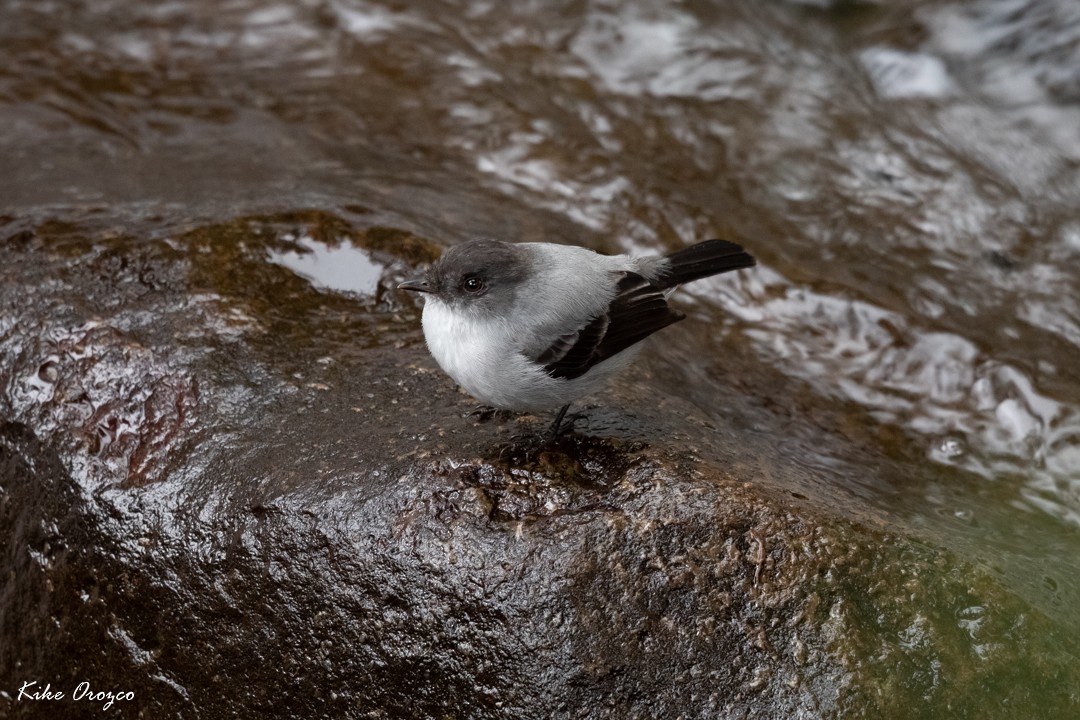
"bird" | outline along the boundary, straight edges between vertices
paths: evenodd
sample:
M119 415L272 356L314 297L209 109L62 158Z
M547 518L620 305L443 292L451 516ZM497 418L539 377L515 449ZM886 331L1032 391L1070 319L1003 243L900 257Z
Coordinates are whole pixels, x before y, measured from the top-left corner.
M599 390L636 357L646 337L685 318L685 314L669 306L668 298L678 286L698 279L755 266L757 260L736 243L719 239L706 240L663 255L636 257L624 254L606 255L585 247L544 242L513 243L490 239L475 239L451 247L419 277L400 283L397 288L423 295L422 327L428 349L443 371L478 401L499 410L539 412L560 408L548 435L557 436L570 404Z

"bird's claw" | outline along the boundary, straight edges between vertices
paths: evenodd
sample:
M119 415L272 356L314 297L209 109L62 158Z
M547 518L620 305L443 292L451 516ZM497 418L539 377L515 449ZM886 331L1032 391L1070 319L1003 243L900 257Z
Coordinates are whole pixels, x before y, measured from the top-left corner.
M539 454L553 443L556 438L548 431L541 432L533 431L512 435L507 443L499 449L499 458L505 461L514 461L522 463L529 463L536 459Z
M512 417L513 413L490 406L486 405L479 405L464 414L464 417L469 417L473 418L478 422L486 422L495 419L505 420Z

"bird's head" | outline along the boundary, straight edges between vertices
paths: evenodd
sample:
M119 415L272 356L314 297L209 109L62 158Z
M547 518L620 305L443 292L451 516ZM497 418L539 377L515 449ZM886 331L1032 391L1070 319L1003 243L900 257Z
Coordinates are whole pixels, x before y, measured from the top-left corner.
M448 249L439 260L430 266L423 276L399 284L399 289L423 293L430 300L438 301L465 312L482 314L496 312L511 305L518 288L527 275L529 265L527 256L523 249L512 244L493 240L474 240Z

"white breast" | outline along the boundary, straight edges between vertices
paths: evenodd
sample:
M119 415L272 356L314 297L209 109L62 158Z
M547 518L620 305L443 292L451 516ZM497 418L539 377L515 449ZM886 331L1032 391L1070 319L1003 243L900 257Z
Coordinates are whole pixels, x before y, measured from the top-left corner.
M499 320L479 320L452 312L440 299L428 296L425 300L422 324L429 350L442 369L470 394L482 403L505 409L521 411L541 411L559 407L600 389L614 373L623 368L637 353L639 345L629 349L592 368L585 376L571 380L553 378L518 352L514 328Z
M442 369L469 392L483 402L489 402L487 386L491 384L486 379L503 335L502 329L493 323L478 323L450 310L445 303L434 297L426 297L422 320L423 329L429 350Z

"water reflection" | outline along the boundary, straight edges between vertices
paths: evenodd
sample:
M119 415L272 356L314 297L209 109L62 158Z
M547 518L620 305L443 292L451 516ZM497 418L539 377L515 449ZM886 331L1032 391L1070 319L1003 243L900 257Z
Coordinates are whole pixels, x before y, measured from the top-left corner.
M348 245L329 246L306 235L297 238L287 235L281 238L283 242L294 244L296 249L269 252L270 261L288 268L311 282L315 287L340 292L349 292L371 296L377 290L380 277L385 268L373 260L365 250Z

